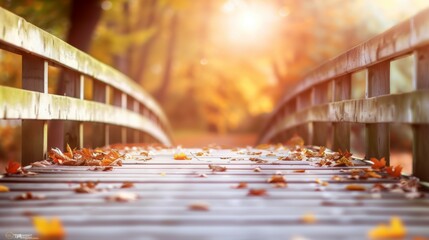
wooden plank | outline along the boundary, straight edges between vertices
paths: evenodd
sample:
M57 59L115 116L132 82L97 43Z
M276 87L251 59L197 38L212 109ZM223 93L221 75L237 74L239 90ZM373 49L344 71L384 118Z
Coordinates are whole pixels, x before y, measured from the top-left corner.
M388 123L370 123L365 125L365 157L368 159L374 157L379 159L383 157L386 159L387 164L389 164L390 154L390 129ZM367 75L368 73L366 88L366 98L377 97L375 96L386 95L390 93L390 61L385 61L372 66L368 68ZM379 111L379 109L373 109L373 111ZM366 114L371 114L371 112L367 112Z
M136 83L118 71L83 52L73 47L62 40L54 36L27 22L22 18L2 8L1 7L0 12L0 38L1 44L23 53L30 52L51 62L86 75L120 90L136 99L142 103L159 117L164 125L169 129L169 125L164 113L154 99Z
M47 122L44 120L29 120L22 120L22 160L22 164L26 165L32 162L41 160L46 158L47 148L47 140L48 136L47 127ZM24 89L35 91L42 93L47 93L48 89L48 63L44 60L34 56L27 54L22 56L22 85ZM3 102L2 96L0 98Z
M423 236L429 236L427 213L428 213L429 200L427 196L421 199L407 199L404 193L394 192L380 192L380 198L373 197L371 189L374 183L398 184L402 179L385 178L377 179L335 181L331 180L332 175L349 176L348 169L369 168L368 164L352 167L319 167L311 165L311 161L284 161L280 164L253 164L247 159L255 155L238 153L239 151L252 152L261 151L259 157L275 163L276 156L265 156L272 151L246 148L236 151L225 149L212 149L208 156L194 157L192 153L200 152L202 149L152 149L148 152L154 159L135 165L141 155L141 147L126 151L128 156L121 167L115 167L111 172L99 172L87 171L88 166L60 166L56 165L30 168L39 175L25 177L11 176L0 178L0 184L8 186L12 191L0 194L0 232L32 233L32 222L28 215L57 216L66 228L68 238L78 239L93 238L110 238L118 236L128 239L132 238L139 239L143 236L158 238L188 239L194 237L199 239L250 238L263 238L275 236L282 239L292 233L319 239L344 239L348 237L365 238L368 231L381 222L388 222L392 215L400 217L406 226L408 234ZM73 191L78 182L90 181L99 181L98 188L107 190L89 194L78 194ZM105 198L119 192L137 193L140 198L132 202L107 202ZM267 178L277 173L280 169L284 175L288 183L286 188L278 188L267 182ZM27 191L45 195L45 199L30 201L13 201L14 197ZM209 212L190 211L188 205L195 202L203 202L209 205ZM248 188L265 188L269 193L262 197L248 197ZM212 172L207 165L222 162L228 168L226 172ZM193 160L181 161L173 160L173 154L179 151L193 156ZM367 191L351 192L346 190L345 186L350 183L363 185ZM315 223L305 225L302 219L305 214L311 214L316 219ZM135 183L134 188L124 189L118 188L124 181L131 181ZM244 189L232 189L231 185L246 181L249 186ZM224 156L242 156L243 160L229 162ZM316 178L330 183L322 189ZM276 155L289 154L289 149L276 151ZM262 172L254 172L253 168L258 165L262 167ZM196 173L205 173L207 177L195 177ZM293 172L294 169L307 169L306 172Z
M7 119L27 119L50 120L54 119L61 120L67 120L91 122L97 122L111 124L118 124L143 131L150 134L160 142L166 145L171 145L170 140L166 133L148 119L137 113L100 103L63 96L48 94L43 94L4 86L0 86L0 99L3 99L0 103L0 118Z
M428 159L429 153L429 148L427 142L427 136L429 136L429 124L416 124L412 126L413 128L413 175L419 178L424 181L429 181L429 163ZM414 83L416 90L429 89L429 47L424 47L419 49L415 53L415 74ZM419 113L422 115L429 112Z
M333 123L333 144L332 148L336 150L340 150L344 151L346 150L350 151L350 123L345 121L341 121ZM351 98L351 74L348 74L341 77L334 79L334 91L333 95L334 101L339 101L346 100Z

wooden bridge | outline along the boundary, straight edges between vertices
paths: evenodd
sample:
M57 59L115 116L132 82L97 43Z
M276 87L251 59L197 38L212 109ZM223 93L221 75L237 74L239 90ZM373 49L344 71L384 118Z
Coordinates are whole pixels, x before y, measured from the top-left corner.
M0 48L22 56L22 89L0 86L0 118L5 119L22 119L22 167L12 164L0 180L0 237L6 239L46 238L51 239L273 239L344 239L387 238L429 239L429 199L425 193L424 181L429 181L428 142L425 138L429 131L429 10L424 11L411 19L327 62L309 74L296 89L287 92L263 129L257 147L226 149L214 146L203 149L183 149L171 146L168 121L155 101L129 78L11 13L0 8ZM413 176L400 176L400 167L385 165L381 158L389 159L389 123L411 124L413 128ZM401 94L389 94L389 67L392 60L410 53L415 56L415 91ZM350 156L350 126L352 122L366 124L366 160ZM351 73L367 68L366 99L351 100ZM47 92L49 65L63 68L64 91L59 95ZM85 80L93 81L93 99L84 99ZM331 135L335 152L317 146L325 146ZM113 144L118 147L91 150L82 146L101 147ZM307 146L297 137L292 137L296 133L302 136ZM92 131L91 137L84 137L86 131ZM123 145L140 141L140 145Z

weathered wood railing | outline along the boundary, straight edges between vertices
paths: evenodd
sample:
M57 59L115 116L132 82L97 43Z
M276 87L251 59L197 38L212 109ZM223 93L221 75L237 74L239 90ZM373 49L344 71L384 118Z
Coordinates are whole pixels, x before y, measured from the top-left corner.
M282 141L296 133L302 135L309 144L318 145L326 145L329 136L333 136L332 143L332 149L350 149L350 123L365 123L365 157L384 157L389 158L390 145L389 123L411 124L413 131L413 174L426 181L429 179L429 103L429 8L410 19L332 59L321 65L305 77L295 89L287 91L270 117L259 138L259 142L271 142ZM390 94L390 61L410 54L414 55L414 91L400 94ZM364 69L367 69L365 98L351 100L351 74ZM331 128L334 133L328 134ZM328 92L332 93L329 98Z
M27 163L43 159L49 146L63 148L67 142L73 147L82 147L84 133L83 122L92 122L92 146L97 147L116 143L139 142L150 139L170 145L169 127L168 122L163 112L157 104L141 87L121 73L78 50L61 40L27 22L22 18L0 8L0 48L4 50L18 54L22 56L22 89L0 86L0 119L22 119L22 162ZM56 95L48 93L48 66L54 66L63 68L61 81L65 81L64 94ZM84 78L93 79L93 97L92 101L84 99Z

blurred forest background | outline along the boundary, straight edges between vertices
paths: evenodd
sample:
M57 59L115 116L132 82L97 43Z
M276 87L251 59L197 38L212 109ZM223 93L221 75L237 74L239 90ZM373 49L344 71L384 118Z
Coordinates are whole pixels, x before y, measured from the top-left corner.
M324 61L391 27L395 24L415 14L429 5L428 0L205 0L63 0L59 1L39 0L0 0L0 6L13 12L39 27L69 42L103 62L113 66L137 82L160 102L171 122L177 142L187 142L186 136L201 136L208 133L247 136L251 141L283 92L291 88L310 70ZM0 51L0 85L20 86L20 57ZM392 92L406 91L410 87L412 58L410 57L392 64ZM354 74L353 97L363 97L365 74ZM8 130L2 130L0 140L4 152L13 141ZM3 121L3 128L9 128L15 124ZM55 88L55 77L50 80L50 88ZM50 76L54 76L59 71L51 68Z

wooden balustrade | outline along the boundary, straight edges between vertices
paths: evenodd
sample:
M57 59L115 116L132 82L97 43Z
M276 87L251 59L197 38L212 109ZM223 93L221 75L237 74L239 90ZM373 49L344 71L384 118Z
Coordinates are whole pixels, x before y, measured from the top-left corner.
M118 71L102 63L46 32L27 22L22 18L0 8L0 49L22 55L22 89L0 86L0 119L22 119L22 160L24 165L45 158L48 147L58 147L63 148L67 143L74 147L82 147L84 143L84 122L92 122L92 147L99 147L110 144L118 143L141 142L150 138L166 145L170 145L169 124L163 112L156 102L140 86ZM59 95L48 93L48 84L49 80L48 71L49 66L61 67L60 91ZM92 79L93 83L93 100L84 100L84 78ZM109 95L113 95L113 103L109 99Z
M384 157L388 160L390 147L389 124L394 123L410 124L413 129L413 174L425 181L429 181L429 141L425 138L429 133L429 8L410 19L330 60L326 62L308 74L295 89L286 93L270 117L259 138L260 143L267 142L282 141L294 133L303 134L303 125L310 136L308 143L318 145L325 145L328 137L332 135L332 147L335 149L350 150L350 123L365 123L365 158L375 157L379 158ZM414 91L396 94L390 94L390 62L396 59L408 55L414 55ZM363 99L351 99L351 75L367 68L366 97ZM309 92L313 92L311 104L307 102ZM332 100L328 97L332 85ZM297 104L295 109L289 106ZM328 134L332 125L332 134Z

